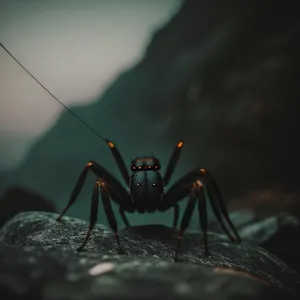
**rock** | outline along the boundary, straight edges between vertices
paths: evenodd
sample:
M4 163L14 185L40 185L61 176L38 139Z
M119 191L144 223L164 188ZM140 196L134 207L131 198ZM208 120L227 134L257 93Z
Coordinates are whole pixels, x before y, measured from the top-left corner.
M265 220L260 220L244 226L239 229L239 233L243 239L254 243L260 245L266 242L271 238L278 234L282 231L294 231L295 228L299 228L300 224L299 220L295 217L291 215L286 213L282 213L282 214L264 219Z
M236 198L230 200L230 209L239 211L246 210L251 210L257 217L262 218L272 216L279 214L283 212L290 213L295 216L299 218L300 216L300 208L299 201L300 197L298 193L278 188L267 189L261 189L253 190L249 193L243 194Z
M299 255L300 251L300 222L298 218L288 213L281 213L277 215L263 218L262 216L256 215L253 211L247 210L242 210L238 211L230 212L230 218L237 229L243 241L247 241L262 247L273 253L297 270L300 271L300 259ZM218 222L212 220L209 225L209 229L218 233L223 233L222 229Z
M184 237L181 262L174 263L173 258L176 241L176 233L170 228L160 225L131 227L120 231L121 242L125 253L119 254L112 232L102 225L97 225L84 252L75 251L83 240L87 229L87 223L81 220L67 217L60 223L55 222L56 214L40 212L28 212L19 214L9 221L0 231L0 296L6 299L41 299L45 300L98 299L118 299L122 297L132 298L136 297L189 299L197 297L205 300L246 299L296 299L300 290L300 278L297 273L274 255L263 249L246 242L239 245L229 243L223 235L209 233L210 256L205 256L200 234L188 233Z
M50 201L40 194L28 188L23 187L19 186L13 186L5 191L0 198L0 227L4 225L7 221L15 215L21 212L28 211L37 211L52 212L56 212L54 205Z
M245 210L240 210L232 211L228 214L230 214L230 218L232 222L237 230L246 226L247 225L252 224L258 220L258 218L254 212L253 211L244 209ZM223 233L224 233L219 223L216 219L214 219L209 221L209 229L214 232Z
M243 240L254 243L272 252L291 266L300 271L300 259L299 255L300 251L300 223L298 218L286 213L283 213L278 215L254 222L243 227L238 230L240 235Z

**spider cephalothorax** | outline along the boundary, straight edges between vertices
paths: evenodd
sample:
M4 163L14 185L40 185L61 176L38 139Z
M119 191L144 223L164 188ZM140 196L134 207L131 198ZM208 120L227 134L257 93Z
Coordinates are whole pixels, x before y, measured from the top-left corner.
M159 203L163 194L164 188L163 179L159 172L160 166L158 159L151 157L143 157L141 158L137 158L132 162L131 169L134 171L130 178L129 185L129 189L132 201L136 208L137 212L141 213L148 212L153 212L159 209Z
M213 210L217 218L223 229L232 241L240 241L239 236L232 223L229 217L225 202L222 197L219 187L209 172L203 168L199 167L188 173L178 181L165 193L164 188L169 182L184 143L181 140L177 145L169 161L164 177L160 173L160 163L158 159L154 157L138 157L131 161L131 175L129 175L124 162L120 154L115 145L111 141L106 140L118 165L128 189L128 192L123 186L112 174L99 164L93 161L87 163L78 180L72 193L68 204L58 219L58 222L75 201L82 187L89 170L91 170L98 178L94 186L92 200L90 226L85 239L78 250L82 250L88 241L92 230L97 220L97 215L99 195L100 193L107 218L111 228L114 233L119 246L121 248L118 232L118 227L111 204L111 200L115 202L119 207L120 214L125 224L129 227L129 222L124 212L133 213L134 211L141 213L158 211L163 212L171 208L174 208L174 215L173 228L177 227L179 212L178 202L189 196L187 205L181 221L177 246L175 254L175 260L177 259L183 235L189 224L196 204L198 205L200 222L204 237L205 252L208 253L207 238L207 214L205 194L204 190L206 190L208 196ZM229 227L226 227L224 219Z

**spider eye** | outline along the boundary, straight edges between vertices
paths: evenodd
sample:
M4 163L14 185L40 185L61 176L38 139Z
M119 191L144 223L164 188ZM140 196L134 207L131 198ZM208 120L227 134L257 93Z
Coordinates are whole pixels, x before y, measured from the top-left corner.
M140 166L137 168L141 169L143 167Z
M148 168L150 169L151 167L149 164Z
M157 167L159 166L155 165L155 169L159 168Z

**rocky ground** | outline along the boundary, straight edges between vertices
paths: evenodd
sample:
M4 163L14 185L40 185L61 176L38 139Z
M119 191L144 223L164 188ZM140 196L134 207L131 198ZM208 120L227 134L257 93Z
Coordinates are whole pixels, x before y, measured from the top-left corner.
M7 221L20 212L31 211L35 211L56 212L56 208L52 201L34 190L21 186L12 186L7 189L4 193L0 195L0 227L4 225Z
M217 233L209 233L210 256L205 256L202 239L200 233L189 233L185 235L180 262L174 264L173 259L176 242L176 232L167 227L159 225L138 226L125 229L120 232L123 253L119 252L112 233L104 225L97 225L85 250L79 254L76 250L84 238L87 228L86 222L78 219L65 217L61 224L54 221L58 214L41 212L24 212L11 219L0 231L0 299L45 299L49 300L68 299L93 299L148 298L156 298L211 299L296 299L300 294L300 277L297 271L269 251L257 246L255 242L265 243L276 235L288 223L296 228L299 224L289 214L242 226L239 230L244 241L239 245L228 242L224 235Z

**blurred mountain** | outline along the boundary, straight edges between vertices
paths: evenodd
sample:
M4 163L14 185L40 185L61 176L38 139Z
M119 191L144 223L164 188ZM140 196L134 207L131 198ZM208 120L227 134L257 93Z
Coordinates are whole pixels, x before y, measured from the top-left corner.
M0 173L10 170L16 167L16 165L22 163L23 149L25 148L29 148L29 147L34 139L32 134L28 133L12 132L13 131L8 132L4 132L0 129L0 153L3 160L0 161ZM1 178L0 180L0 187L1 185Z
M100 98L91 105L71 107L73 111L101 134L111 139L117 145L128 165L132 157L153 154L160 158L162 165L166 165L176 142L183 138L186 142L182 156L175 171L172 183L187 171L198 166L206 167L214 174L228 200L260 188L290 190L298 190L299 172L299 102L300 90L298 86L300 63L300 20L295 1L280 2L267 0L239 1L190 0L185 2L173 19L163 28L155 32L142 60L132 69L124 72L116 79ZM121 180L120 174L107 146L67 112L63 112L57 123L35 143L22 166L14 172L4 175L9 184L20 184L34 189L55 200L58 208L63 208L82 169L88 160L92 159L102 164ZM88 217L93 178L92 174L88 179L81 195L70 214L80 217ZM170 225L171 212L155 219ZM153 216L142 215L138 220L144 223L153 221Z

